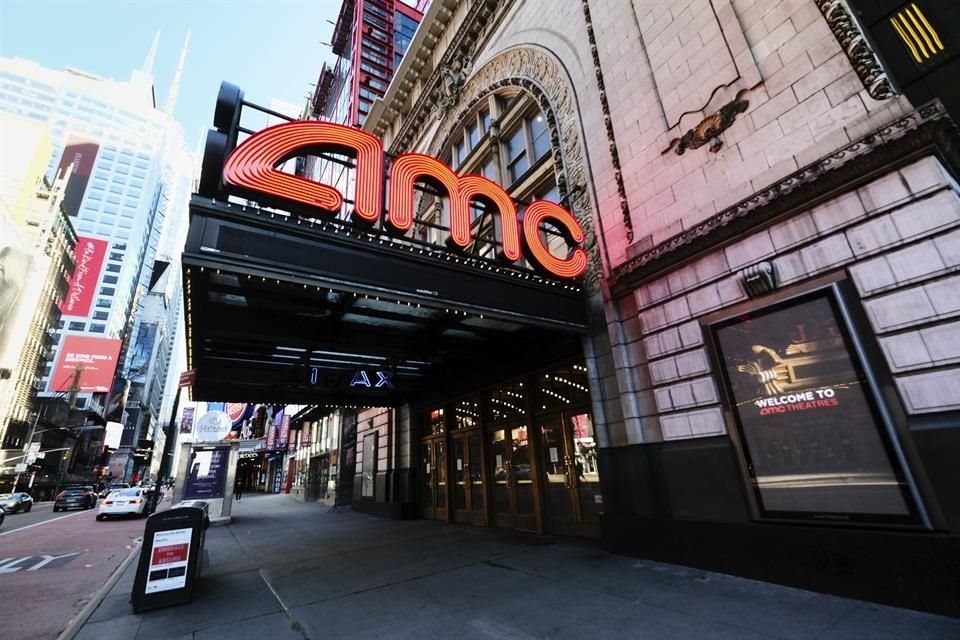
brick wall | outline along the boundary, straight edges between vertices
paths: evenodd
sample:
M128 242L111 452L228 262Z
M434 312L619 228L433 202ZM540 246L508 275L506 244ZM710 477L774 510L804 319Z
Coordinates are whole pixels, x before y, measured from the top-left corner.
M762 261L772 261L781 286L794 285L840 269L852 279L893 376L904 409L912 415L960 409L960 193L936 158L927 157L817 206L710 253L636 289L626 305L636 308L636 327L629 338L615 346L626 351L622 375L638 382L637 391L653 398L654 404L638 416L645 423L658 422L664 441L722 434L725 430L717 390L699 319L707 314L747 299L735 272ZM640 440L625 434L622 444L656 439L656 431L649 424ZM645 367L645 376L636 373Z

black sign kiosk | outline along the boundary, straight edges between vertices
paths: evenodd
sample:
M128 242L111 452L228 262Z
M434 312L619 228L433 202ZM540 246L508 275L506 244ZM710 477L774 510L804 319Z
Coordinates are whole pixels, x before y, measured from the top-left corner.
M200 574L205 533L209 523L206 502L191 502L153 515L147 520L138 568L133 587L131 599L135 613L186 603L192 600L194 586Z

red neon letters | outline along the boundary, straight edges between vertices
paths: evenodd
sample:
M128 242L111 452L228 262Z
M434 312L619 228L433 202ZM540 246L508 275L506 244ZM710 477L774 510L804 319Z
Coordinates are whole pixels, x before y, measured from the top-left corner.
M383 152L380 140L374 136L356 129L336 124L307 121L294 121L266 128L246 140L231 153L224 166L224 179L229 183L317 207L330 212L338 212L343 204L343 196L334 188L275 170L275 165L294 156L296 152L321 147L343 147L355 152L357 160L357 194L354 215L367 222L374 222L380 217L383 182Z
M408 231L413 226L414 182L425 181L440 187L448 194L450 205L450 245L464 249L472 243L470 201L480 198L494 205L497 210L502 241L499 257L511 262L519 260L523 254L537 266L561 278L574 278L585 272L587 261L585 252L577 246L565 259L552 255L540 234L540 225L546 222L561 229L565 236L576 244L584 242L584 232L576 220L567 210L552 202L541 200L533 202L524 213L522 235L516 209L508 194L496 183L477 175L459 176L448 167L434 158L420 154L410 153L398 156L392 165L387 223L400 232ZM271 195L331 212L338 212L343 204L343 196L335 188L278 171L274 165L312 149L326 148L355 155L357 167L355 217L368 222L375 222L381 216L383 185L383 151L381 142L373 135L350 127L318 121L295 121L266 128L241 143L228 157L223 172L224 181L235 186Z

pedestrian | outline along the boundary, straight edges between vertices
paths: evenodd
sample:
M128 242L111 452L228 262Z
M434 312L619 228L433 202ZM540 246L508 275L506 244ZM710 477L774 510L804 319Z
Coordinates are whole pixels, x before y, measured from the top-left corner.
M243 484L242 479L238 477L235 484L235 497L237 501L241 501L243 489Z

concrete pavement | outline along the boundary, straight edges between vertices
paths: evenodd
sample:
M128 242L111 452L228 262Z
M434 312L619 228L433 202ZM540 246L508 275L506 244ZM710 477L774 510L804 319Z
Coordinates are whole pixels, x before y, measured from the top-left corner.
M134 615L128 600L137 564L132 563L76 634L77 640L244 639L396 638L521 639L540 638L747 639L825 640L856 639L887 640L960 639L960 620L850 600L698 570L606 554L590 543L549 540L501 531L425 521L390 521L350 512L328 513L322 504L303 504L285 496L247 495L234 509L234 524L209 529L206 541L209 562L191 604Z

